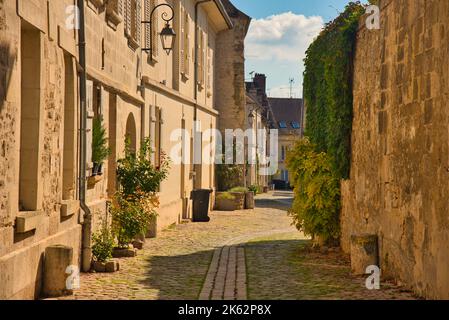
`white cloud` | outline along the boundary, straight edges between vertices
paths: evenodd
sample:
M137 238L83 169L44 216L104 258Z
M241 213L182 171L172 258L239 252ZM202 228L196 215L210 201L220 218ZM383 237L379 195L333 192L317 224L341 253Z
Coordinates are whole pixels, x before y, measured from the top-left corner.
M315 37L317 36L324 24L322 17L317 16L307 17L303 15L297 15L291 12L287 12L262 19L256 19L252 21L246 41L246 48L247 58L270 61L275 61L280 63L288 61L301 61L304 59L306 50Z
M303 15L298 15L291 12L287 12L277 15L273 15L263 19L256 19L252 21L246 40L246 55L248 72L253 71L266 74L269 85L269 96L276 97L289 97L290 93L288 81L290 77L295 78L296 82L293 94L294 97L302 97L302 74L304 70L303 61L307 49L322 29L324 25L323 18L319 16L315 16L307 17Z

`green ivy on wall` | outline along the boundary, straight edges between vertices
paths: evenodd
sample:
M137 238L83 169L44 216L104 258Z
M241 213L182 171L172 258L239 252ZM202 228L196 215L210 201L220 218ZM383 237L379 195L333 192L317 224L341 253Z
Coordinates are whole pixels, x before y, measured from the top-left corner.
M365 12L364 6L358 1L349 3L343 12L334 20L328 23L317 38L308 49L306 53L304 79L304 97L307 107L307 121L306 134L309 138L311 143L316 146L318 152L326 152L332 160L332 165L337 176L344 179L349 178L350 156L353 109L352 80L354 51L357 31L359 24L359 19Z

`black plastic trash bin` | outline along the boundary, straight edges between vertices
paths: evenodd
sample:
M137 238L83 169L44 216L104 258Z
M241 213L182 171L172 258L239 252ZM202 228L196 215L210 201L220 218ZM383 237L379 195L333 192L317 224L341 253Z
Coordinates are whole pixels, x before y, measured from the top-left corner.
M209 189L198 189L200 190L195 190L191 192L191 200L193 200L193 215L192 222L209 222L210 220L209 216L210 202L210 195L213 191Z

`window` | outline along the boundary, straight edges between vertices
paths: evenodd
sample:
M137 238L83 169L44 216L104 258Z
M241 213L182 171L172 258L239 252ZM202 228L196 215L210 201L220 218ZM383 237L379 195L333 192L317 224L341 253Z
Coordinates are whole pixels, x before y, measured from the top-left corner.
M283 146L281 148L281 159L283 162L286 158L286 148L287 147Z
M286 129L287 127L287 123L285 121L281 121L280 123L279 121L279 127L282 129Z
M125 35L127 36L129 45L132 49L136 49L140 46L141 34L141 0L126 0L125 13Z
M190 18L188 13L183 6L181 9L181 35L180 42L181 40L180 47L180 71L183 76L188 77L190 70L190 64L189 66L190 58Z
M40 184L40 134L42 130L42 112L41 99L42 95L41 78L42 68L41 61L42 55L41 34L39 30L22 21L21 32L21 48L20 52L21 56L21 100L20 131L19 192L19 211L37 211L41 209L42 203L42 188Z
M64 55L65 76L64 99L64 134L63 157L63 200L71 200L75 199L75 183L76 161L76 110L75 103L76 99L75 94L76 94L75 87L75 75L73 59L69 54Z
M297 121L293 121L292 123L291 121L292 128L295 129L300 129L300 125Z

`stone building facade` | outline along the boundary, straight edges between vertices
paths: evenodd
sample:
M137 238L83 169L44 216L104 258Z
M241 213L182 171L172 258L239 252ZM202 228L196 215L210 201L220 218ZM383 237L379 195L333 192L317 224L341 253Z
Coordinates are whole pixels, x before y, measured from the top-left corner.
M248 166L246 171L246 186L253 186L266 187L270 184L271 177L266 170L268 167L270 155L270 143L273 115L268 100L266 92L266 76L262 74L255 74L251 82L246 82L246 107L247 129L251 129L257 133L261 130L266 131L266 139L263 139L256 134L253 143L257 156L256 163Z
M220 114L217 125L223 137L226 129L234 130L239 129L246 130L247 126L246 98L245 93L245 39L251 22L251 18L239 10L228 0L222 0L224 6L234 25L233 29L222 31L217 40L217 52L216 59L221 62L217 69L216 85L221 88L216 94L216 104L217 110ZM246 173L242 177L235 180L242 180L239 185L244 186Z
M354 73L354 116L352 140L352 159L350 180L343 182L342 245L345 251L349 252L351 234L376 234L379 239L380 263L384 277L394 277L421 295L430 298L449 299L449 217L448 213L449 175L449 113L446 106L449 89L448 47L449 13L449 2L444 0L381 0L381 30L369 30L365 28L365 20L361 21L357 39Z
M40 295L45 248L51 245L65 245L74 248L74 265L80 265L81 247L89 247L90 243L82 243L81 231L84 219L79 200L80 135L79 92L80 85L79 42L76 18L77 14L74 0L0 0L0 299L33 299ZM154 159L156 163L164 151L167 155L181 140L170 139L174 129L184 128L193 133L195 120L197 132L202 132L216 127L218 113L216 93L218 89L215 73L224 69L217 57L217 43L221 33L233 27L221 1L215 0L196 6L195 0L86 0L84 8L85 18L87 77L87 179L86 202L93 215L93 233L101 219L107 216L108 201L116 190L116 163L124 154L126 138L134 150L139 148L143 138L151 138L155 152ZM169 177L161 187L158 229L191 217L190 191L196 188L214 188L214 166L205 160L203 156L199 164L172 164ZM154 41L150 44L149 27L139 22L149 19L149 13L157 4L169 3L175 10L174 28L177 35L173 52L167 55L161 45L158 32L164 27L160 9L153 23ZM93 121L99 118L103 120L112 154L103 166L101 175L94 175L91 150ZM193 140L183 136L181 152L184 156L193 150ZM154 47L151 56L141 48ZM215 141L202 141L205 145Z
M303 138L303 125L305 113L303 99L289 98L268 98L268 101L273 114L273 127L278 130L279 134L278 151L279 164L277 174L273 176L273 180L277 188L288 188L292 179L292 173L288 170L286 161L288 152L293 148L298 139Z

